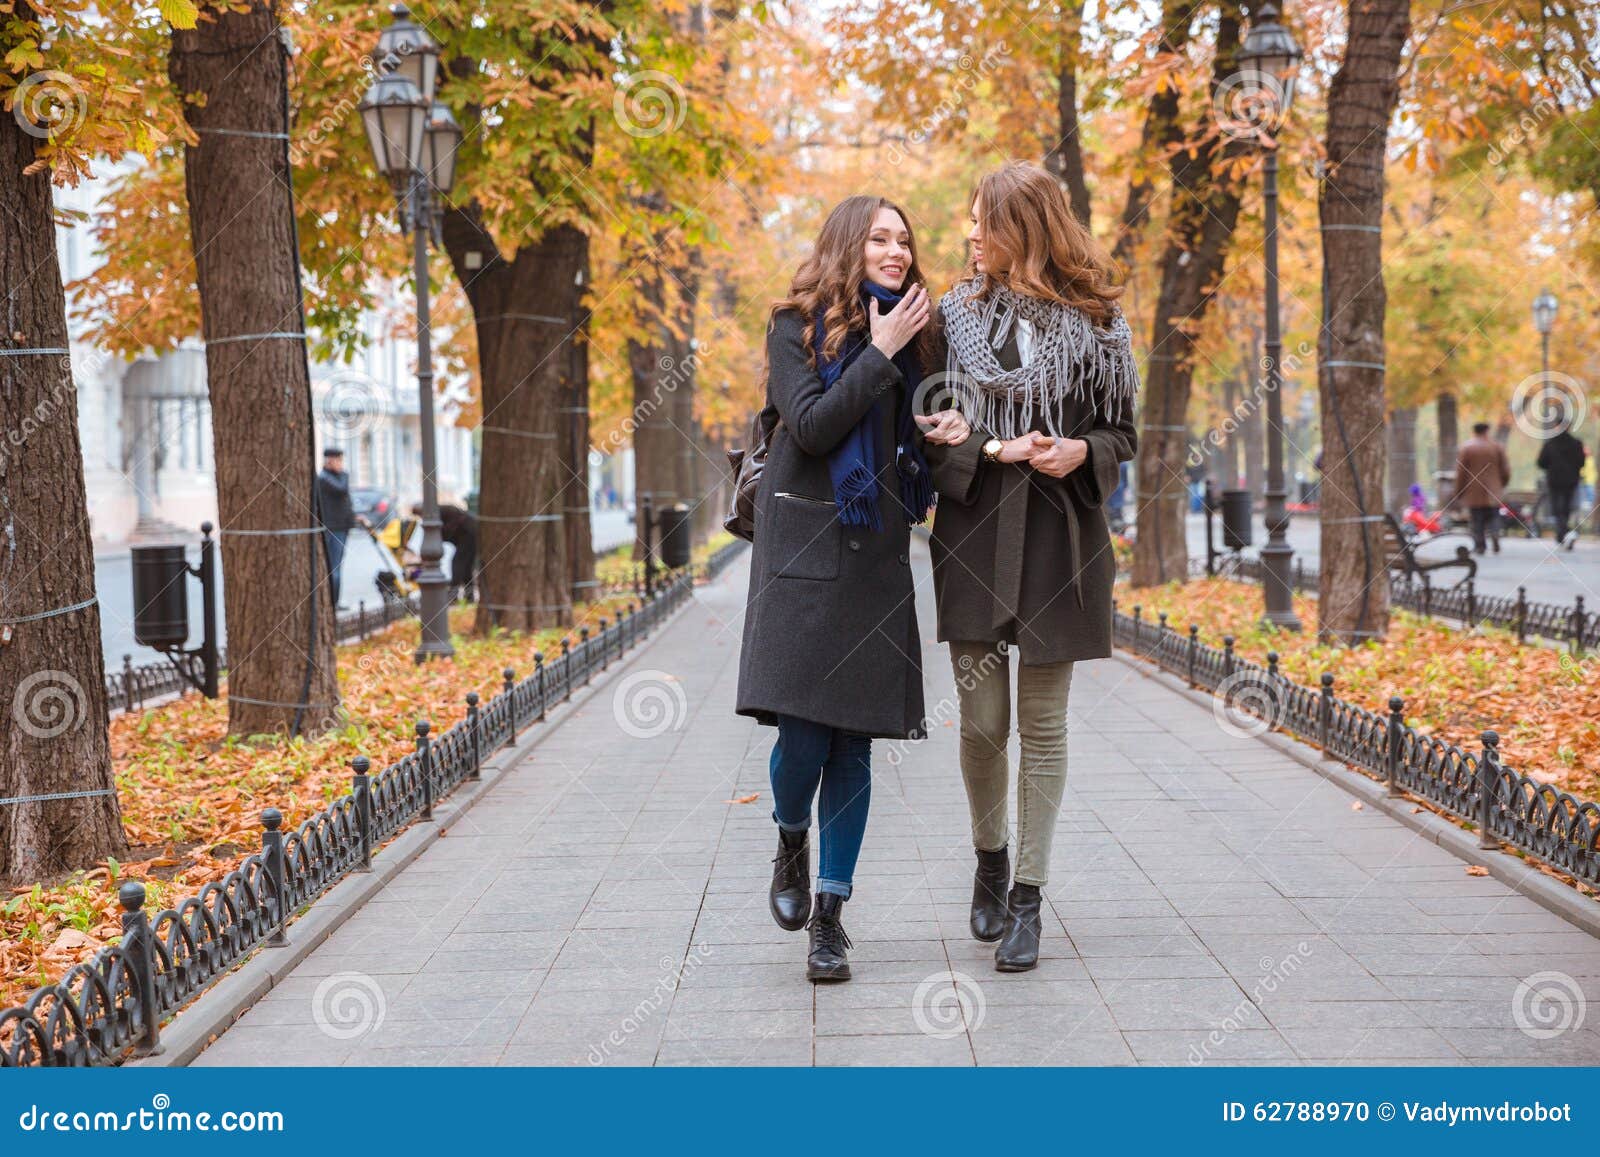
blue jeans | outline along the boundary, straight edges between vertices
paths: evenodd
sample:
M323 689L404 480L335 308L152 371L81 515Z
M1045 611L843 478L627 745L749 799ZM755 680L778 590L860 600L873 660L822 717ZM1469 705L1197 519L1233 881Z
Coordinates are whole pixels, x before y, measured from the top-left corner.
M339 603L342 569L348 531L324 530L329 573L329 581L333 603L336 609Z
M819 794L820 853L818 891L835 893L847 899L851 896L854 870L862 844L870 805L871 768L871 738L780 714L777 739L771 753L770 770L775 807L772 817L782 829L793 832L806 831L811 825L813 803Z

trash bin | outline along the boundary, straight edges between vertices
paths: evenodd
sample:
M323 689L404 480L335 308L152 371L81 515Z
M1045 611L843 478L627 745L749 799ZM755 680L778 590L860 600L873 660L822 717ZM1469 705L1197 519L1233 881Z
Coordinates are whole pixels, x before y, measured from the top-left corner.
M687 566L691 559L691 509L682 503L659 510L656 514L659 558L663 566L669 569L677 569Z
M1251 493L1246 489L1227 489L1222 492L1223 546L1229 550L1241 550L1252 542Z
M184 647L188 638L188 571L184 546L180 544L136 546L131 548L134 621L134 637L138 644L161 650Z

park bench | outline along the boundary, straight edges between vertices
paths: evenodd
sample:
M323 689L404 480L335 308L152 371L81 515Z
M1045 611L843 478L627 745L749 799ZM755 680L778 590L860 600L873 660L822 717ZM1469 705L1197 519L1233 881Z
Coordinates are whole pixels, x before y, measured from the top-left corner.
M1456 585L1475 577L1477 564L1466 545L1459 545L1452 557L1434 560L1422 560L1417 557L1417 548L1444 535L1410 535L1398 520L1390 513L1384 513L1385 555L1389 569L1403 576L1408 583L1431 572L1451 568L1461 568L1464 573Z

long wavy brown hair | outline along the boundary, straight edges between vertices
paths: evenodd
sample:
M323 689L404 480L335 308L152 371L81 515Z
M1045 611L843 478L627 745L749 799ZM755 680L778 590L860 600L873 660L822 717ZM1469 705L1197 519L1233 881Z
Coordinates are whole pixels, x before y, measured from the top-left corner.
M981 178L970 202L979 211L983 248L990 258L1002 258L1007 267L997 274L981 274L970 259L966 275L982 280L977 298L985 298L997 282L1018 293L1078 308L1101 326L1112 320L1123 288L1115 282L1115 267L1109 254L1072 213L1064 190L1056 179L1039 166L1025 162L1011 162Z
M910 260L900 292L924 282L915 238L908 215L896 204L884 198L870 195L854 195L837 204L829 213L812 250L799 267L785 297L775 302L769 315L768 332L779 313L794 309L813 326L819 313L823 316L823 354L825 362L836 359L848 335L869 330L868 314L860 299L860 286L866 278L865 249L878 211L888 208L899 216L907 231ZM933 351L932 322L919 333L914 347L926 372ZM807 341L808 357L814 367L817 358L813 342ZM764 365L762 379L765 385L770 368Z

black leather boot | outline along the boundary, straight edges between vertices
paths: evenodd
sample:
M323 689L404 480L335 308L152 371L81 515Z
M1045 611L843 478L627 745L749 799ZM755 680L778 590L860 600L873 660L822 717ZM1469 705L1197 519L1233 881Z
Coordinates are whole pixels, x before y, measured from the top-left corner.
M778 850L774 860L773 876L769 892L769 908L776 923L785 930L794 931L804 927L811 913L810 866L808 831L791 832L780 828Z
M997 851L976 850L977 863L969 923L972 934L980 942L997 942L1004 933L1010 870L1008 849L1003 848Z
M1013 884L1009 897L1004 937L996 950L995 959L996 970L1003 972L1018 972L1030 970L1036 966L1038 960L1041 930L1041 895L1039 886L1021 883Z
M810 945L807 966L807 979L816 982L841 981L850 979L851 974L846 952L851 943L840 922L843 898L836 893L820 892L817 897L810 923Z

